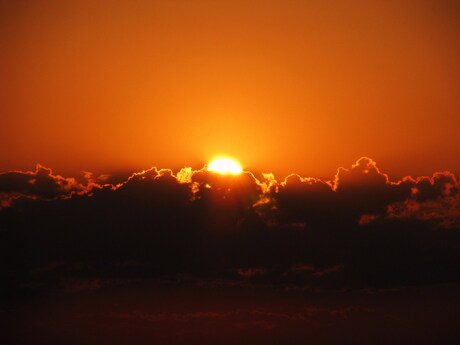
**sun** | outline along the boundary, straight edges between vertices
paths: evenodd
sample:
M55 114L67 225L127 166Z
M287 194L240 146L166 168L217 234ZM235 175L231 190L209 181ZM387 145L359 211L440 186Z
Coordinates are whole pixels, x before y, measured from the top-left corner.
M208 171L214 172L222 174L229 174L236 175L240 174L244 171L243 170L240 164L236 161L232 159L228 158L218 158L211 161L208 166Z

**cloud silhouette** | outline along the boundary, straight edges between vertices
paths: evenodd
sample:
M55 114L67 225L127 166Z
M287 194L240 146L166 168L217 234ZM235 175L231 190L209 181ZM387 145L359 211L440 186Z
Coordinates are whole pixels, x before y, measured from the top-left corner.
M402 219L403 218L416 219L429 222L442 227L449 228L460 227L460 204L459 185L457 177L453 174L449 172L438 172L429 177L420 177L416 179L406 178L406 182L411 186L411 195L402 202L396 202L389 205L387 214L389 217Z
M302 178L297 175L290 175L281 183L272 195L276 201L280 211L281 217L285 217L295 222L299 221L304 222L308 225L319 226L329 223L358 222L363 215L380 215L384 214L388 205L395 202L402 201L409 197L411 192L411 186L406 180L391 182L386 174L382 173L372 159L363 156L349 169L339 167L333 181L325 181L313 178Z
M73 193L84 193L95 187L99 186L89 173L84 175L87 180L85 185L80 183L74 178L65 178L59 175L53 174L52 170L41 165L37 164L35 171L13 171L0 173L0 205L4 207L11 205L12 200L22 197L36 199L50 199L70 197Z
M112 179L86 173L80 180L55 175L50 169L39 166L32 172L13 171L0 174L0 193L3 203L0 212L0 240L5 258L2 262L5 293L14 294L32 287L67 286L65 282L90 282L108 279L137 279L187 276L199 281L230 281L236 283L279 287L312 286L323 288L364 287L382 287L409 284L425 284L460 281L460 256L457 249L460 244L460 198L458 178L450 172L435 173L430 177L407 177L392 182L371 158L363 157L349 168L339 168L334 178L328 181L291 174L278 184L272 174L264 174L260 180L249 171L238 175L224 175L201 169L185 168L175 174L172 170L153 168L133 174L122 182L114 184L106 183Z
M444 226L454 226L458 217L458 205L459 183L457 177L449 172L436 172L430 177L425 176L416 178L408 176L396 181L390 181L388 175L380 171L375 161L366 157L361 157L349 169L341 167L330 181L309 177L305 178L295 174L288 175L283 182L278 183L271 174L264 174L263 179L259 181L250 171L239 175L224 175L207 171L206 168L194 171L190 168L184 168L176 174L171 170L153 168L133 174L123 182L112 184L106 183L110 178L107 174L96 178L89 172L84 173L83 182L71 177L65 177L53 174L51 169L38 165L35 171L13 171L0 173L0 198L3 207L11 206L14 200L25 198L40 200L48 200L69 198L76 194L100 198L111 190L112 197L126 198L143 197L148 199L147 203L157 202L164 206L175 198L181 198L180 203L194 203L198 207L234 213L232 217L242 214L249 209L254 209L267 220L276 220L277 222L313 226L336 222L349 222L367 224L383 217L400 218L412 218L437 220Z

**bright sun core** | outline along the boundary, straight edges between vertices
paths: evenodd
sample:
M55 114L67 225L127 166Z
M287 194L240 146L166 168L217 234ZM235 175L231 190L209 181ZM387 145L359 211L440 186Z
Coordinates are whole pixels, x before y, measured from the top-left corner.
M232 159L226 158L219 158L211 161L208 166L208 171L210 171L222 174L229 174L236 175L241 174L243 170L242 169L241 165L239 163Z

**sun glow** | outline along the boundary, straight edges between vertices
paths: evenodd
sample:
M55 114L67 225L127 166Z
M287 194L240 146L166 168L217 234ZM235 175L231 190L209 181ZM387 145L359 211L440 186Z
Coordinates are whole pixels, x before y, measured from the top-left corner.
M236 175L241 174L243 170L242 169L241 165L236 161L232 159L228 158L219 158L211 161L208 166L208 171L216 172L222 174L229 174Z

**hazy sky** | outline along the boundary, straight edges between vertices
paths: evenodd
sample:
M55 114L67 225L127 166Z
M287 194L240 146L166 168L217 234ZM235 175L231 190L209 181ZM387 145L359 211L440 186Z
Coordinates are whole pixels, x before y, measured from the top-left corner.
M348 166L362 155L372 157L391 175L418 175L446 169L459 173L460 121L460 5L455 1L167 1L74 1L28 1L2 2L0 11L0 170L33 168L37 162L63 173L84 170L108 172L157 166L164 167L200 166L217 154L227 154L240 160L247 169L269 171L284 175L294 171L303 175L332 176L339 165Z

